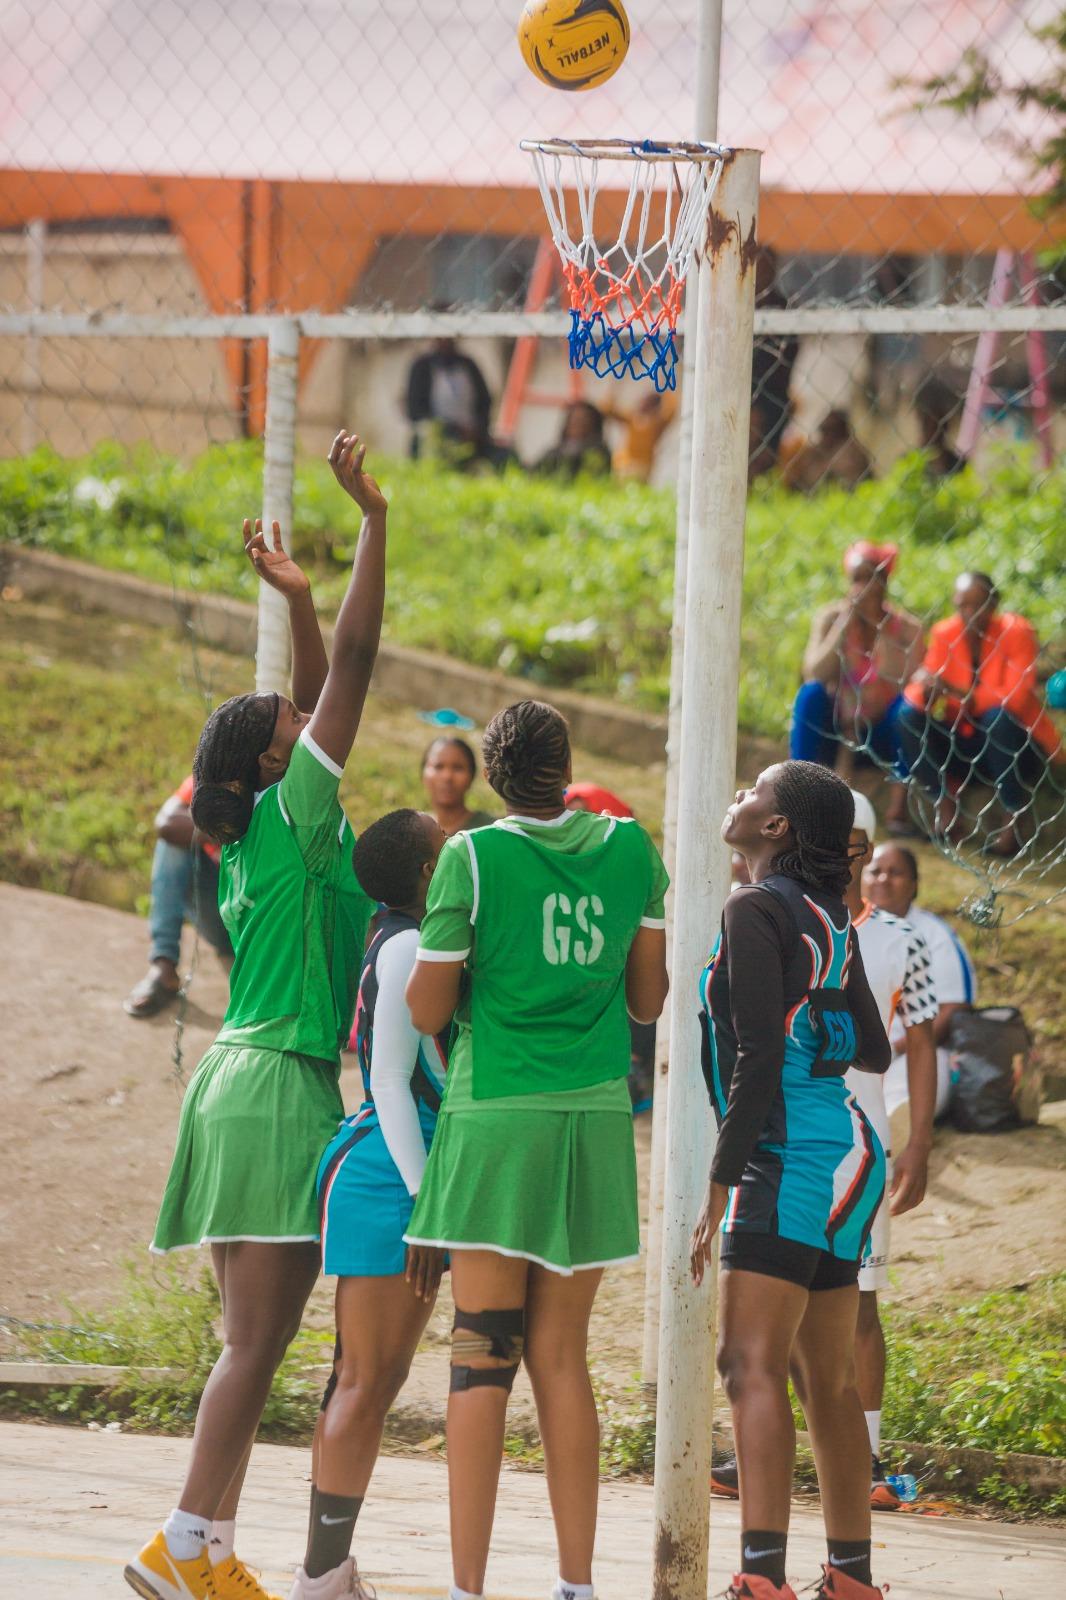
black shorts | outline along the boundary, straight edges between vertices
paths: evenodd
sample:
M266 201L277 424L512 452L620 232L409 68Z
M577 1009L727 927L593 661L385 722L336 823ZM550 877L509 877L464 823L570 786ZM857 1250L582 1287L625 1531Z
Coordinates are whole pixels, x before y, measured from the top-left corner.
M720 1263L722 1271L741 1270L785 1280L813 1292L839 1289L857 1284L860 1262L839 1259L826 1250L774 1235L747 1231L736 1231L721 1236Z

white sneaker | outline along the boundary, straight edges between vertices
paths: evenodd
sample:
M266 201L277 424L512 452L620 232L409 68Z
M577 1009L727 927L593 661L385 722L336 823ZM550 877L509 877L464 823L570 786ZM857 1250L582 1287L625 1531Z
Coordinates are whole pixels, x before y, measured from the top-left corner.
M566 1585L556 1582L553 1586L551 1600L574 1600L574 1590Z
M302 1566L297 1569L289 1600L377 1600L375 1587L360 1578L354 1557L350 1556L340 1566L314 1579L307 1576Z

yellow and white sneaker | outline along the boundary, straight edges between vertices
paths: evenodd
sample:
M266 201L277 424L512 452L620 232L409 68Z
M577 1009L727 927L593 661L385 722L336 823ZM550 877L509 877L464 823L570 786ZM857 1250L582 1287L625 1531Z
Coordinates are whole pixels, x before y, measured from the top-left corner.
M213 1574L218 1600L281 1600L281 1597L269 1593L261 1586L253 1572L237 1556L233 1555L213 1566Z
M126 1581L144 1600L218 1600L220 1593L206 1548L192 1560L178 1561L170 1553L162 1529L123 1570ZM256 1590L244 1591L244 1600L251 1600Z

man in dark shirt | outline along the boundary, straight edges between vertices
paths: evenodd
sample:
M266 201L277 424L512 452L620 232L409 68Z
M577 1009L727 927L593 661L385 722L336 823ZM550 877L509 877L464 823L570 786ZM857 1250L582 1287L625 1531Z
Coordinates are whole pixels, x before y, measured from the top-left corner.
M484 377L477 363L459 350L453 337L434 340L431 350L417 357L410 368L406 401L406 414L412 425L410 452L414 459L422 452L424 424L434 423L457 465L484 459L496 463L498 453L490 434L491 396Z

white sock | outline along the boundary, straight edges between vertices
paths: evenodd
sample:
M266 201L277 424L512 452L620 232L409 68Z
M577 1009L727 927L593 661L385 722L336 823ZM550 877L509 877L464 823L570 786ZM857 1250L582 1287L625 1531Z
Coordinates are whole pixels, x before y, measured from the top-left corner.
M881 1422L881 1409L874 1411L866 1411L864 1414L870 1438L872 1454L876 1456L880 1456Z
M175 1508L167 1518L163 1530L168 1550L176 1561L187 1561L195 1559L207 1546L211 1530L210 1520Z
M560 1576L557 1580L553 1593L553 1600L594 1600L594 1588L592 1584L574 1584L568 1582Z
M212 1522L209 1546L209 1555L213 1566L217 1565L233 1556L235 1547L235 1520L218 1521Z
M457 1586L453 1584L450 1590L449 1600L483 1600L483 1596L470 1593L461 1589Z

